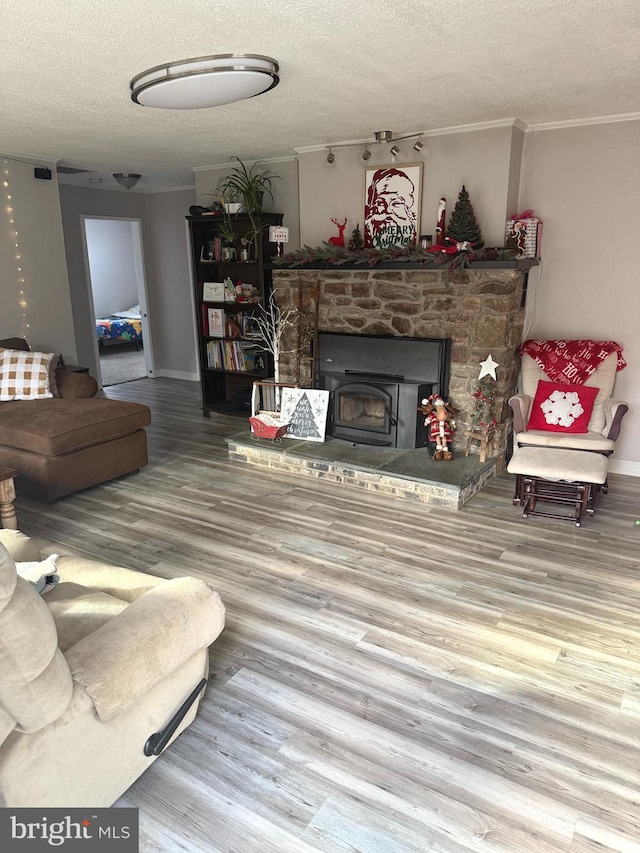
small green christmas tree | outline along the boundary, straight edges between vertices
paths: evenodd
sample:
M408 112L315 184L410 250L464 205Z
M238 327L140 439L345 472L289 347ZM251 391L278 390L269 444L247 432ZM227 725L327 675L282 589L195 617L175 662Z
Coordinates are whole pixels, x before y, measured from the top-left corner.
M364 245L363 238L360 229L359 222L352 231L348 246L348 251L358 251L362 249Z
M483 246L483 242L480 228L477 222L468 194L464 185L463 186L451 215L447 231L447 237L452 240L459 242L467 241L473 244L475 249Z
M475 400L474 409L471 419L471 429L475 432L494 432L497 423L493 415L493 407L496 395L496 380L489 376L485 376L477 381L475 389L472 394Z

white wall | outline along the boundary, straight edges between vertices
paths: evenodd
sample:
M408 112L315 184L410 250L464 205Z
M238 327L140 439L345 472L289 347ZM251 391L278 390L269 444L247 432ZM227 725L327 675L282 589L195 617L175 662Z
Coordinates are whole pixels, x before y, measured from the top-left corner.
M193 189L150 194L130 193L74 186L64 184L60 190L71 297L78 349L78 359L95 372L95 325L88 298L89 290L83 252L82 215L141 219L148 300L148 312L153 344L156 376L167 375L195 379L197 375L193 354L195 333L190 301L189 260L185 245L185 219L190 205L196 203Z
M97 371L97 357L95 321L89 298L90 290L84 254L82 215L138 219L142 220L143 244L145 239L145 196L139 193L128 193L62 184L60 188L60 203L64 232L64 242L67 260L69 282L68 286L73 314L78 360L83 365L88 367L95 377ZM152 318L153 298L148 276L149 312ZM145 245L145 265L148 274L151 259Z
M33 164L17 162L0 157L0 269L0 337L24 336L34 350L61 352L67 362L74 363L77 357L66 264L58 187L54 163L40 163L52 169L52 180L35 179Z
M128 221L101 219L85 219L88 258L90 267L95 316L99 318L112 316L115 312L128 310L139 301L134 251L132 223Z
M397 143L401 150L394 165L424 162L420 232L435 235L437 206L442 195L447 198L448 206L447 222L463 184L467 188L486 246L503 245L511 179L517 189L518 171L511 168L512 133L522 134L510 125L466 132L425 137L423 149L419 154L412 150L411 141ZM335 162L329 165L326 150L301 153L299 158L301 243L316 246L338 233L331 220L333 216L341 221L347 216L346 241L358 222L363 229L364 193L364 170L375 166L390 165L391 161L387 146L371 145L372 157L366 164L362 159L363 146L334 150Z
M614 396L627 401L630 406L610 469L640 475L640 287L638 283L637 233L640 214L640 122L629 121L526 133L520 207L531 207L544 222L542 241L542 267L532 279L534 283L528 298L526 325L529 338L582 338L614 340L622 344L628 367L617 374Z
M266 161L270 170L281 178L273 181L274 200L265 197L264 204L265 211L284 213L283 225L289 228L289 240L288 249L298 248L300 244L300 216L298 182L298 163L294 157ZM215 166L208 168L195 170L197 204L206 207L219 198L215 193L215 188L219 179L229 171L229 166Z
M152 268L149 273L153 289L154 311L153 315L154 353L157 376L167 376L192 380L198 379L194 310L192 303L190 268L191 261L185 220L189 207L196 203L194 190L150 194L146 196L146 226L145 247L151 259Z

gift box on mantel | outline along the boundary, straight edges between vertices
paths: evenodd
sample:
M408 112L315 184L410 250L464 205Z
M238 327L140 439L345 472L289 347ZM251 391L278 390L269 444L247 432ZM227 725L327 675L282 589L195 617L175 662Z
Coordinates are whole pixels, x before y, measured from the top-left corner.
M533 216L533 210L526 210L520 214L512 214L512 218L506 222L505 241L505 248L516 248L521 256L529 258L540 258L540 248L543 221Z

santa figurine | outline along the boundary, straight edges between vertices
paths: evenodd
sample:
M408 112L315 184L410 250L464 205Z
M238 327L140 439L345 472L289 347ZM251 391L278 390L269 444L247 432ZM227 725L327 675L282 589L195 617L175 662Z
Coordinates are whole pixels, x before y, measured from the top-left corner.
M428 398L422 400L419 409L425 416L424 424L429 428L429 440L435 443L436 449L433 457L435 461L450 461L453 457L452 451L448 448L455 432L455 420L453 416L456 411L450 403L446 403L440 395L434 394Z
M446 198L442 197L439 202L437 212L436 235L436 246L442 246L445 242L445 231L446 209Z

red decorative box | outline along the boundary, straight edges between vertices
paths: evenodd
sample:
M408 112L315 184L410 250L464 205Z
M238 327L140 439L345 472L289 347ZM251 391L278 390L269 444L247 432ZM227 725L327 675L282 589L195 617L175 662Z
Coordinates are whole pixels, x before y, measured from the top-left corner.
M523 257L532 258L540 258L540 247L543 222L537 218L532 216L533 211L526 211L521 216L516 216L506 222L505 239L505 247L516 248Z

